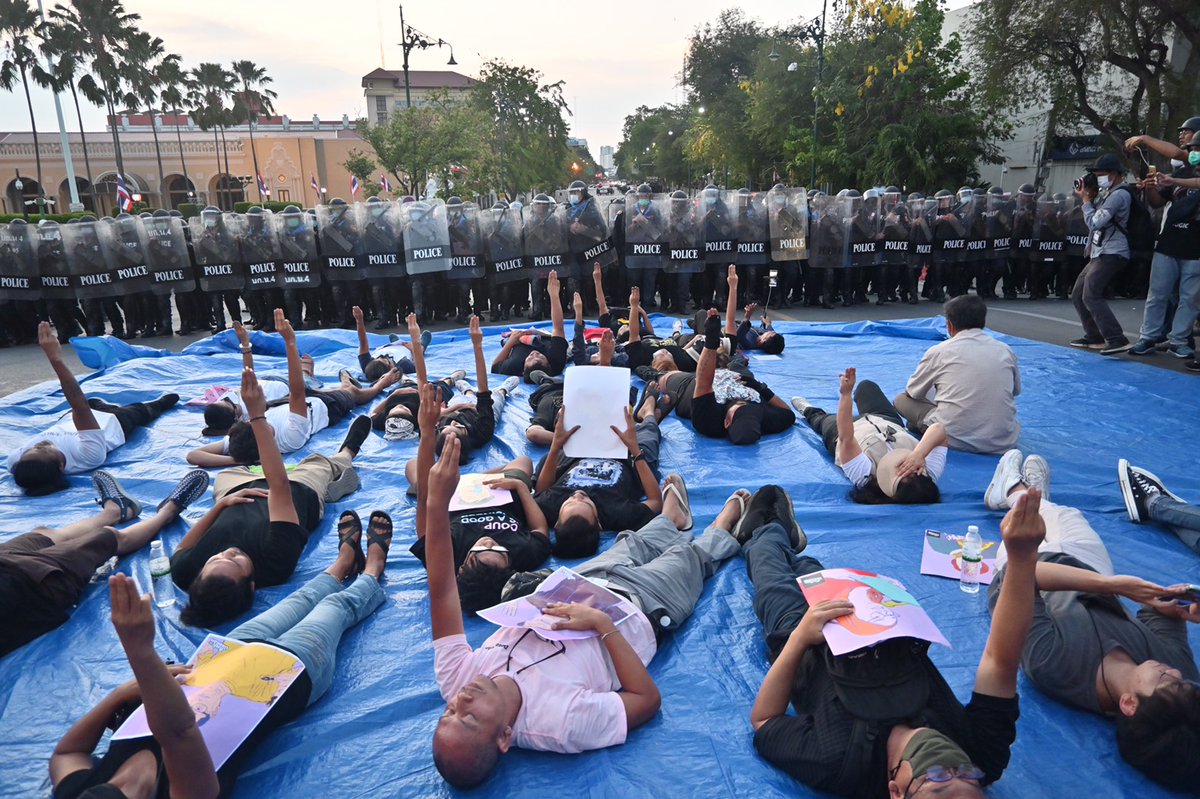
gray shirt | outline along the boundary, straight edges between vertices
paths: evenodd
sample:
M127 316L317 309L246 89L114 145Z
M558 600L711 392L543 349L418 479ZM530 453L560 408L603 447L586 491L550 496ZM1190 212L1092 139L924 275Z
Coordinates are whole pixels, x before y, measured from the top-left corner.
M1128 231L1128 226L1131 207L1131 191L1118 187L1109 190L1099 210L1091 203L1083 203L1083 212L1090 231L1090 257L1095 258L1105 255L1119 256L1128 259L1130 255L1130 248L1124 231Z
M932 401L937 407L925 420L928 425L938 421L944 426L952 449L978 453L999 453L1015 446L1021 428L1016 419L1015 398L1021 391L1020 376L1016 357L1011 348L977 328L960 331L953 337L928 349L907 384L906 393L914 399Z
M1039 591L1035 600L1032 624L1022 653L1021 666L1026 675L1041 691L1062 702L1095 713L1101 713L1096 687L1096 677L1103 657L1120 648L1136 663L1154 660L1179 669L1185 679L1200 679L1188 641L1185 621L1164 616L1144 606L1132 619L1117 598L1110 595L1087 594L1073 591ZM1042 553L1038 559L1093 571L1083 562L1063 553ZM989 606L994 611L1007 568L998 571L989 589Z

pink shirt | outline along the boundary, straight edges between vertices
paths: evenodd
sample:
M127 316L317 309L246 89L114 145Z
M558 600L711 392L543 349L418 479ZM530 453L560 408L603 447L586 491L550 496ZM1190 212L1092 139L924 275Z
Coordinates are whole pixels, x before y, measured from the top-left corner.
M522 704L514 726L514 744L522 748L563 753L576 753L625 743L627 732L627 719L623 703L616 692L621 688L604 644L597 638L565 642L566 652L536 663L557 651L559 644L542 639L533 631L517 643L526 629L501 627L478 650L472 650L462 634L443 637L435 641L435 674L441 693L447 701L478 675L512 677L522 692ZM657 650L651 623L640 611L618 627L644 664L648 664ZM509 672L504 671L511 653ZM518 669L537 663L517 674Z

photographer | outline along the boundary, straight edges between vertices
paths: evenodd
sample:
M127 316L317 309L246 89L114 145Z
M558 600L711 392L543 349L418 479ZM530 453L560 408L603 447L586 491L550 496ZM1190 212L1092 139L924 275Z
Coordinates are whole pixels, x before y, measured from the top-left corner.
M1133 198L1130 187L1123 185L1125 168L1115 155L1107 154L1099 157L1086 176L1076 181L1075 194L1080 197L1090 234L1089 247L1090 260L1074 284L1071 297L1084 329L1084 337L1070 341L1071 346L1097 350L1106 355L1122 353L1132 346L1103 296L1107 285L1129 264L1130 250L1127 233ZM1095 202L1102 197L1102 203L1098 209Z

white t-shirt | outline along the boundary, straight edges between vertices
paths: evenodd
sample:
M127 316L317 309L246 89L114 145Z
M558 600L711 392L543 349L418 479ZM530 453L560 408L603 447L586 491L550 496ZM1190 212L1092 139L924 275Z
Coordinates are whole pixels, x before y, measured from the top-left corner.
M604 644L597 638L565 642L565 652L551 657L560 646L522 628L500 628L478 650L472 650L462 634L443 637L434 641L436 678L443 698L448 700L479 674L494 677L504 675L513 679L521 690L522 704L514 726L514 743L521 748L562 753L576 753L621 744L626 741L628 721L619 693L620 685ZM657 648L650 621L640 612L620 625L620 630L644 664L648 664Z
M260 378L259 382L266 404L288 397L289 389L287 382L272 378ZM215 401L228 400L239 410L243 420L247 419L249 415L248 411L241 397L240 390L230 388Z
M92 411L100 427L96 430L77 431L70 413L42 434L29 438L15 450L9 453L6 466L11 470L22 454L43 441L49 441L62 452L65 458L65 473L72 474L90 471L103 465L109 452L123 445L126 441L123 431L116 417L111 414L99 411Z
M860 488L868 482L872 474L872 464L865 451L841 466L844 474L852 482L856 488ZM947 447L940 446L934 448L927 457L925 461L925 472L935 483L939 481L946 465ZM888 444L889 451L895 449Z
M265 415L267 423L272 427L281 454L291 453L303 447L313 435L329 426L328 408L322 400L308 396L305 400L308 415L302 416L291 413L288 405L280 405L267 409ZM223 441L223 454L229 454L229 440L227 436Z

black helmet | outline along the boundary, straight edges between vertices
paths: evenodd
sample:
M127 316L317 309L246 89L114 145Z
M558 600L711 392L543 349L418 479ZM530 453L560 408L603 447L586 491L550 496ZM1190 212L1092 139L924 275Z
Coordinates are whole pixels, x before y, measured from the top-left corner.
M347 205L346 201L339 197L335 197L330 200L329 204L332 206L343 206Z
M207 213L212 212L221 213L220 209L214 206L209 205L202 209L202 213Z
M651 186L647 183L643 183L638 186L636 190L636 194L653 194Z
M1001 197L1005 194L1002 188L998 186L991 186L987 191L988 194L992 196Z
M675 190L670 196L671 201L685 201L688 199L687 195L684 191L680 190Z
M984 188L980 187L976 187L973 191L974 197L980 197L984 196L987 192Z
M501 200L496 201L491 208L491 210L496 211L501 211L509 209L509 204Z
M287 214L298 214L302 211L299 207L293 204L290 204L283 209L282 213Z
M8 223L11 225L19 225L23 227L27 226L27 222L22 218L17 218Z
M139 218L144 220L152 218L152 213L144 210L144 211L140 212L138 216Z
M244 215L248 216L252 216L261 217L264 212L264 208L260 206L253 206L248 208Z
M169 217L172 215L169 211L162 209L156 209L151 215L152 217L157 218Z
M908 202L919 201L924 201L925 197L921 192L915 191L909 194L907 198Z
M894 185L888 185L884 190L884 194L901 194L901 189Z
M576 180L571 183L568 187L568 192L573 191L581 191L586 192L587 188L586 184L580 180Z
M1032 196L1036 194L1036 190L1034 186L1028 183L1024 183L1019 187L1018 192L1019 194L1028 196Z
M92 214L88 213L81 216L74 220L69 221L84 223L82 222L96 222L97 218Z
M464 203L461 197L455 195L448 198L446 202L447 207L454 206L460 206Z
M783 183L776 183L771 188L772 192L787 190Z
M1193 135L1189 143L1184 146L1189 147L1200 147L1200 130L1197 130Z
M935 194L935 198L949 198L954 196L950 191L946 189L942 189Z
M1186 120L1179 126L1179 130L1189 130L1195 133L1200 132L1200 116L1195 116Z
M377 196L373 196L367 199L367 204L374 204L384 202Z
M535 195L532 201L535 204L541 203L542 204L550 204L554 202L546 193L540 193Z
M737 195L742 196L750 196L750 191L746 186L737 190Z
M1052 197L1053 201L1057 203L1063 203L1067 200L1065 193L1059 192L1055 192Z
M183 218L183 213L175 209L171 209L168 213L170 216L178 218Z

